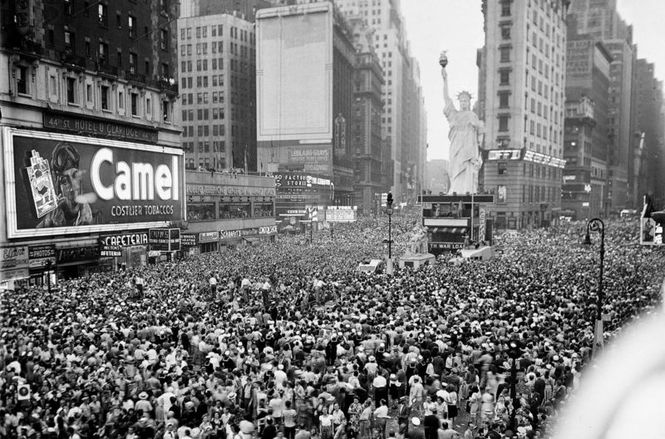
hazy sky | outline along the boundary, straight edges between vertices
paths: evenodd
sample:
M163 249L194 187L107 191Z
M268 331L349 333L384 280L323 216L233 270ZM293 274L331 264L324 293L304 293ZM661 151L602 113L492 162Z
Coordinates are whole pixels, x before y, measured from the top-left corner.
M406 29L412 53L420 64L421 78L428 119L428 159L448 158L448 127L443 112L442 82L438 60L441 50L447 50L449 61L447 68L452 98L461 90L470 90L476 100L477 94L478 70L476 64L476 50L484 45L483 22L480 0L402 0L401 4L406 21ZM665 36L665 0L618 0L620 13L626 21L634 26L634 39L638 46L638 56L656 64L656 76L661 79L665 78L665 51L662 47Z

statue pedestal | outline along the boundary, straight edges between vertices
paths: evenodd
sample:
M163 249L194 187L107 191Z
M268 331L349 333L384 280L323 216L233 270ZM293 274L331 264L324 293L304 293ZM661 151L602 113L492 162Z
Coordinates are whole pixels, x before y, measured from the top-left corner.
M403 256L399 259L398 264L400 268L408 267L412 268L417 269L424 265L430 264L430 265L435 263L436 258L433 254L427 253L420 254L407 254Z

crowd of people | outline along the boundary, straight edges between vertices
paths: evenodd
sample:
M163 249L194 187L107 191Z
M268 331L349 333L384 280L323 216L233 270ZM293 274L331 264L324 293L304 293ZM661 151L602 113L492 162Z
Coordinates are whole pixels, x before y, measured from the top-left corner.
M449 264L444 260L416 271L405 269L390 275L357 273L358 261L382 254L386 218L362 218L354 224L336 226L333 237L321 232L306 246L300 236L280 236L275 242L205 254L174 262L60 282L50 295L39 288L23 288L3 295L0 312L0 438L156 438L160 439L337 438L544 438L561 405L574 390L592 357L599 252L580 245L584 224L577 223L497 236L499 255L489 262ZM613 221L607 224L604 287L605 339L611 339L631 319L658 306L663 256L639 245L637 223ZM393 215L394 254L401 254L419 217L414 213ZM142 292L137 294L135 278L142 278Z

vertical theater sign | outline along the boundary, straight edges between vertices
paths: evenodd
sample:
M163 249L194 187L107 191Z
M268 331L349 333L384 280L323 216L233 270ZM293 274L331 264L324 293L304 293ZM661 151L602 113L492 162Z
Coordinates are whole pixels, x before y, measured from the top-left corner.
M5 172L5 199L7 211L7 238L20 238L158 228L184 219L184 183L183 150L151 144L141 144L63 134L3 128L3 156Z

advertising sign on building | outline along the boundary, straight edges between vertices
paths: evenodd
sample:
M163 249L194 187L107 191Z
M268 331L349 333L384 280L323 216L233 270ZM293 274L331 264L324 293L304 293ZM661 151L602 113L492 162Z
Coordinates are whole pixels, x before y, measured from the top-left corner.
M100 237L100 245L105 246L112 246L129 247L136 246L147 245L149 241L147 232L136 232L134 233L126 233L114 235L111 235Z
M486 226L487 214L485 209L481 208L479 210L479 225L478 240L480 241L484 241L486 236Z
M64 248L56 249L57 264L89 261L98 259L100 255L100 249L96 246L91 246L89 247L82 247Z
M241 230L225 230L219 232L220 234L220 239L223 240L236 239L241 238L242 234L241 235Z
M276 234L277 232L277 228L276 224L271 226L263 226L259 227L259 235L267 235Z
M199 233L199 243L204 243L217 242L219 239L219 232L215 231L211 232L203 232Z
M120 246L112 246L102 245L100 251L100 257L122 257L122 247Z
M149 230L149 236L150 250L155 251L169 252L174 251L180 251L180 228L165 228L163 229L153 229Z
M288 165L297 165L304 172L326 175L331 175L332 171L332 162L331 145L298 145L294 146L290 146L288 150Z
M28 246L17 246L13 247L4 247L0 248L0 280L6 280L19 279L28 277L29 257L29 253Z
M56 263L56 249L54 245L41 245L37 246L29 246L29 264L30 268L36 268L43 267L47 266L49 261L52 265Z
M185 247L193 247L197 245L197 235L195 234L181 234L181 245Z
M148 128L106 120L87 117L73 116L68 114L53 112L43 112L43 122L45 127L60 130L73 132L79 134L98 136L130 141L139 141L151 143L156 143L158 140L158 130Z
M17 238L90 233L166 226L170 222L183 220L184 176L182 150L155 145L139 144L55 133L4 128L2 133L5 163L5 178L8 238Z
M356 220L357 206L329 206L326 210L326 221L332 223L342 223L355 222Z

